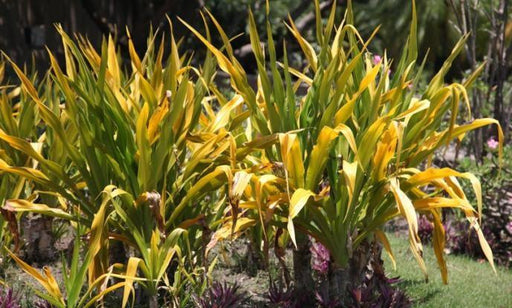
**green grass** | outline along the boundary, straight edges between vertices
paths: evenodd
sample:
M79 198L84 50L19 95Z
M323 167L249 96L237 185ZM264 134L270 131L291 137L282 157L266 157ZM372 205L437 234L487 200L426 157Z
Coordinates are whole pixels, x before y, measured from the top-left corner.
M438 267L432 247L428 245L424 248L424 256L429 276L429 282L425 282L424 277L409 249L408 242L405 236L397 236L393 234L388 235L397 263L397 270L394 271L388 255L384 253L383 257L388 277L400 276L402 281L396 285L408 294L413 299L413 307L487 307L512 307L512 270L498 267L496 276L487 262L480 262L464 256L447 255L447 262L449 281L449 285L443 285Z

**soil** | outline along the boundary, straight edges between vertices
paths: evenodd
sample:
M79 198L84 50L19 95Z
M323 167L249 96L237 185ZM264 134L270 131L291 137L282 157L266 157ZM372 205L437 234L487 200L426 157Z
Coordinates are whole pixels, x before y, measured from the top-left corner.
M241 307L268 307L268 294L270 283L270 279L269 272L275 282L282 274L282 269L272 250L269 254L269 270L261 269L257 269L258 265L254 262L248 259L248 250L249 244L247 240L243 239L238 239L231 242L227 241L218 245L212 252L212 258L218 258L218 262L213 273L213 280L221 283L226 282L229 284L238 284L240 287L240 291L245 293L248 298L247 302ZM291 262L292 258L292 251L290 247L286 252L287 269L291 273L293 267Z

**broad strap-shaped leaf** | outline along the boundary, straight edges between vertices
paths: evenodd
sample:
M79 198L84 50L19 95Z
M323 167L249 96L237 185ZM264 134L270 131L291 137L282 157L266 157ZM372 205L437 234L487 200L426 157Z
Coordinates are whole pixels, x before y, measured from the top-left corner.
M325 167L329 158L329 153L333 144L333 141L337 138L338 134L335 130L325 125L321 130L319 134L315 145L312 150L311 155L308 159L309 163L308 164L306 176L305 186L306 190L315 191L320 183L320 180L324 172Z
M146 102L143 107L139 115L137 120L136 137L139 156L138 181L141 191L146 191L153 189L147 186L149 181L150 175L149 173L151 169L151 150L147 125L149 114L149 106Z
M376 230L375 233L376 237L383 246L391 260L393 267L394 270L396 270L396 261L389 242L386 235L383 231L379 230Z
M189 204L195 198L199 198L207 192L218 188L226 183L228 179L232 177L231 170L229 166L222 165L217 167L211 172L201 177L188 191L186 195L177 206L173 209L170 217L166 224L166 228L175 222L176 219Z
M477 233L481 249L486 257L494 272L497 273L494 265L493 256L492 250L489 245L483 234L482 230L479 224L477 219L474 217L467 217L471 225L471 226Z
M441 212L438 208L431 211L434 221L434 227L432 243L438 264L441 272L441 276L444 284L448 284L448 275L446 261L444 257L445 237L445 231L440 216Z
M295 189L304 187L304 172L305 174L302 152L299 141L296 134L286 133L288 134L279 134L279 138L280 144L281 155L286 173L286 179L292 184L291 186Z
M21 268L24 271L39 282L52 298L60 303L62 303L62 307L64 307L65 301L63 296L56 281L48 267L43 268L44 275L37 270L26 263L9 250L5 248L8 253Z
M359 148L358 154L358 158L361 164L362 168L366 168L374 154L376 149L377 143L389 125L389 119L385 117L381 117L376 120L363 134L362 138L360 139L359 144L364 146Z
M3 208L4 209L9 211L22 212L28 212L37 213L62 219L70 221L76 221L77 217L72 215L61 209L57 208L53 208L43 204L34 203L27 200L19 199L10 199L12 200L7 200Z
M289 17L289 21L290 25L286 24L285 25L296 39L297 41L308 61L308 63L314 72L316 72L318 68L318 61L317 56L315 51L311 45L300 33L290 16Z
M225 127L229 123L230 117L232 111L243 103L243 99L240 95L236 95L216 113L215 117L209 126L207 130L215 133L220 129Z
M469 173L461 173L449 168L444 168L440 169L434 168L428 168L427 170L419 172L407 179L407 184L413 187L417 187L432 184L435 180L450 177L452 176L466 178L471 182L477 201L478 212L481 217L482 210L482 194L480 181L473 174Z
M376 152L373 158L373 173L372 175L375 180L378 181L385 179L387 171L388 165L393 157L395 157L398 140L398 136L396 127L393 122L383 134L379 142L378 141Z
M133 300L135 300L135 291L133 287L134 279L131 277L136 277L137 273L138 265L142 260L140 258L134 257L130 257L127 264L126 269L126 275L124 289L123 293L122 306L120 306L124 308L128 304L128 300L131 293L132 295Z
M296 248L297 246L295 234L295 229L293 224L293 220L302 210L307 203L310 198L316 196L312 191L300 188L293 193L293 194L290 200L287 228L290 235L290 238L295 246Z
M107 186L102 194L102 202L98 209L97 213L94 216L91 226L89 248L91 255L91 262L88 268L88 274L89 284L93 284L101 276L107 272L108 262L109 262L108 257L105 253L108 249L108 224L106 220L108 215L107 208L111 201L111 192L116 189L114 186Z
M422 257L422 245L418 233L418 226L417 215L412 202L410 199L400 188L398 179L394 178L389 180L390 189L393 194L398 208L401 214L406 220L408 224L409 234L409 239L411 250L417 261L426 278L428 277L426 267L424 261Z
M254 227L257 223L255 219L247 217L239 217L235 226L233 223L233 220L231 219L222 224L222 226L218 229L215 232L212 236L210 241L207 245L206 250L206 254L220 241L227 239L233 239L237 237L242 232Z
M503 131L498 121L494 119L490 118L483 118L481 119L477 119L469 124L454 127L449 136L450 139L459 137L469 131L471 131L481 127L493 124L496 124L497 128L498 138L499 152L499 157L500 163L503 156L503 152L504 136Z

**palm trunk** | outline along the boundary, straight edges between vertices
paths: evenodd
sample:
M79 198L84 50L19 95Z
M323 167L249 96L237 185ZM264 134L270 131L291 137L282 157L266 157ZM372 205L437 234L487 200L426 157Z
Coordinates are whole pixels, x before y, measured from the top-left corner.
M44 262L53 261L58 255L55 250L54 243L55 245L55 240L52 234L52 227L53 217L28 215L28 217L24 217L21 222L23 234L23 240L26 244L24 248L24 260L29 263L36 262Z
M158 301L156 293L155 295L151 295L149 298L149 308L158 308Z
M313 307L315 298L314 289L315 285L313 279L311 266L311 262L310 241L308 237L302 234L298 234L297 239L297 249L293 251L294 286L295 297L303 307Z
M367 242L363 242L353 253L346 267L341 268L332 263L328 275L328 282L329 286L328 293L328 298L324 299L332 305L336 302L335 306L348 307L352 307L358 296L360 288L363 286L366 276L371 273L372 269L371 265L376 258L380 259L380 254L374 248L376 244L371 244Z

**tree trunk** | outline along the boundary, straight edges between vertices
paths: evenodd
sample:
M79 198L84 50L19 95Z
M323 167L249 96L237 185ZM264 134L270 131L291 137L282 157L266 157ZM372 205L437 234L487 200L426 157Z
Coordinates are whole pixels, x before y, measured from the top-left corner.
M265 263L265 259L261 252L257 247L255 241L249 241L247 244L247 249L242 263L243 269L248 275L255 278L259 270L262 270L267 268Z
M149 308L158 308L158 304L157 295L153 295L149 297Z
M354 252L352 257L349 260L348 266L344 268L340 268L334 265L329 272L329 288L330 302L338 302L341 306L346 307L350 306L352 302L353 293L357 293L357 290L360 288L369 269L368 265L371 261L372 257L371 244L363 242Z
M498 53L496 67L496 85L494 107L494 118L498 120L504 131L505 135L507 135L509 123L505 117L504 98L504 88L507 77L507 59L506 36L506 30L508 18L508 0L500 0L497 12L497 18L498 20L496 30L497 34L496 47Z
M294 286L294 295L300 305L304 307L313 307L315 295L314 292L314 283L312 274L311 263L310 240L306 235L299 233L297 237L297 249L293 251Z
M332 262L327 279L327 290L322 290L324 293L322 299L324 306L335 307L357 307L361 300L361 291L366 288L372 286L367 286L368 277L371 277L375 266L380 266L376 271L381 271L381 250L379 245L375 242L371 243L363 242L354 252L346 267L342 268Z
M46 262L55 260L58 255L54 246L56 240L52 234L52 225L53 217L36 215L30 214L23 218L22 221L23 241L25 242L24 253L24 259L27 263L38 262Z

